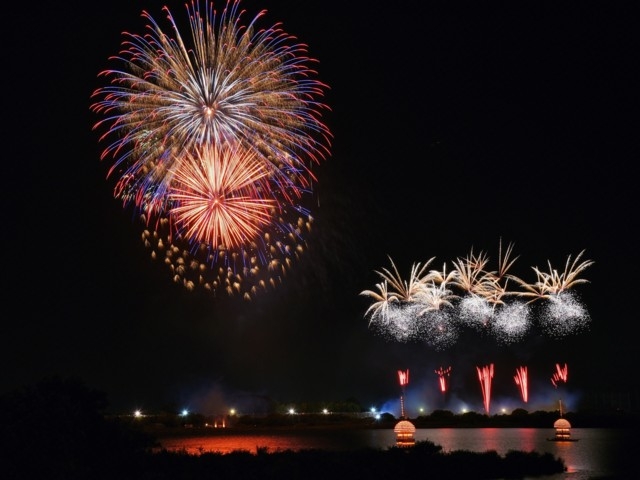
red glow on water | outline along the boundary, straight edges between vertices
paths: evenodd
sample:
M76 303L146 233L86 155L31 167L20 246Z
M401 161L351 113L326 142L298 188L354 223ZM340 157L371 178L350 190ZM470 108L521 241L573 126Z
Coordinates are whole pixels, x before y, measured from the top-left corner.
M491 383L494 373L494 365L490 364L481 368L476 366L482 391L482 392L485 411L488 415L490 411L491 387Z
M521 366L516 369L516 374L514 377L515 383L519 386L522 399L526 404L528 401L528 372L526 366Z

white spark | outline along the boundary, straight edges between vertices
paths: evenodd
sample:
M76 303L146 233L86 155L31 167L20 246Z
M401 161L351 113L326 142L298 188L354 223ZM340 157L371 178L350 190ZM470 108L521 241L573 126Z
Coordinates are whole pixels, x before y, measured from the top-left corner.
M503 306L496 312L494 323L492 325L493 331L497 339L503 343L513 343L522 339L528 331L531 325L530 316L530 307L524 303L520 302L514 302Z
M591 319L587 311L574 294L566 291L555 295L550 295L540 317L540 325L551 335L557 337L562 337L567 335L576 333L586 328L589 324Z

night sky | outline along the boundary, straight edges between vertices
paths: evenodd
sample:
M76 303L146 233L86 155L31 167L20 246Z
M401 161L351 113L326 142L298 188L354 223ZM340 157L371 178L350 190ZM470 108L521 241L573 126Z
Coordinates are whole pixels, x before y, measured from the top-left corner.
M161 6L167 4L179 23L186 19L185 2L121 1L38 3L5 14L3 122L3 327L0 336L0 393L55 375L77 377L108 394L112 410L161 409L169 405L211 413L231 407L257 411L265 398L280 402L334 402L351 398L398 414L398 370L410 369L409 407L441 408L435 368L452 365L449 409L464 404L480 412L483 403L475 367L495 363L494 406L551 407L559 396L550 382L556 363L568 364L569 380L564 388L569 408L590 397L638 399L637 298L638 236L637 183L639 96L637 15L628 2L580 2L566 7L553 2L468 7L468 2L384 2L380 9L360 0L345 2L274 0L245 0L245 22L266 8L262 27L279 22L318 58L318 78L330 87L323 100L330 108L323 118L333 135L330 157L317 168L310 248L279 289L248 302L184 290L143 246L135 214L115 200L93 124L100 118L89 110L91 93L104 83L97 76L120 49L121 31L143 32L143 8L167 28ZM574 288L592 318L586 330L558 339L536 333L508 346L494 338L466 332L452 347L439 351L421 342L399 342L372 332L364 315L371 302L359 293L381 281L374 271L389 266L389 255L405 277L413 264L435 257L433 269L481 249L495 262L500 241L514 243L515 274L533 280L533 267L563 269L568 256L595 261L582 275L590 282ZM517 366L529 366L531 405L522 405L513 378Z

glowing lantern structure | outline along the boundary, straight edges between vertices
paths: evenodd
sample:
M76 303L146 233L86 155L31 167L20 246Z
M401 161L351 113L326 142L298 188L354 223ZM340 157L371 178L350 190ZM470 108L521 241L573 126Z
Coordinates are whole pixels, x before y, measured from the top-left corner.
M415 445L415 437L414 437L416 429L414 425L410 421L404 420L399 421L394 428L394 432L396 435L396 445L400 447L409 447Z
M560 418L554 422L555 436L555 440L569 440L571 437L570 433L571 425L566 419Z
M562 417L562 403L560 400L560 418L554 422L555 436L551 438L546 439L550 441L567 442L571 442L578 441L578 439L572 438L570 433L571 425L569 421Z

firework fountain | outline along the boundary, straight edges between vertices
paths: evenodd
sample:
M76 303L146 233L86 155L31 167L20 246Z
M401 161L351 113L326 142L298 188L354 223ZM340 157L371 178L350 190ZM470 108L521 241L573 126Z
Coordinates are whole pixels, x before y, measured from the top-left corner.
M516 374L514 377L515 382L518 386L520 390L521 396L524 403L528 403L528 371L526 366L521 366L516 369Z
M558 363L555 364L556 369L551 378L551 383L557 390L560 384L566 384L568 377L568 367L566 363L562 366ZM559 402L559 409L560 415L562 418L562 395L560 395Z
M568 367L566 363L561 368L560 364L556 363L556 370L551 378L551 382L556 389L560 383L566 383L568 379Z
M406 371L398 370L399 384L400 382L401 390L400 404L401 410L401 418L403 419L405 418L404 401L406 386L409 382L409 370L407 369Z
M494 373L494 366L495 365L491 364L483 367L476 367L481 387L482 392L485 411L488 416L490 412L491 388L491 384Z
M415 440L414 436L416 428L410 421L406 420L404 406L404 396L406 387L409 382L409 371L408 369L404 371L398 369L398 377L402 392L400 397L401 415L401 420L395 425L394 430L396 437L396 445L403 447L408 447L415 444Z
M435 370L435 372L438 376L439 389L442 394L444 399L449 386L449 379L452 368L451 366L445 368L441 366L440 368Z
M577 441L578 439L571 438L571 432L570 434L571 424L563 416L563 407L562 398L559 398L559 419L554 423L555 435L553 438L549 438L548 440L559 441ZM558 363L555 364L556 369L551 378L552 385L557 389L560 384L566 384L568 377L568 367L566 363L562 366Z

